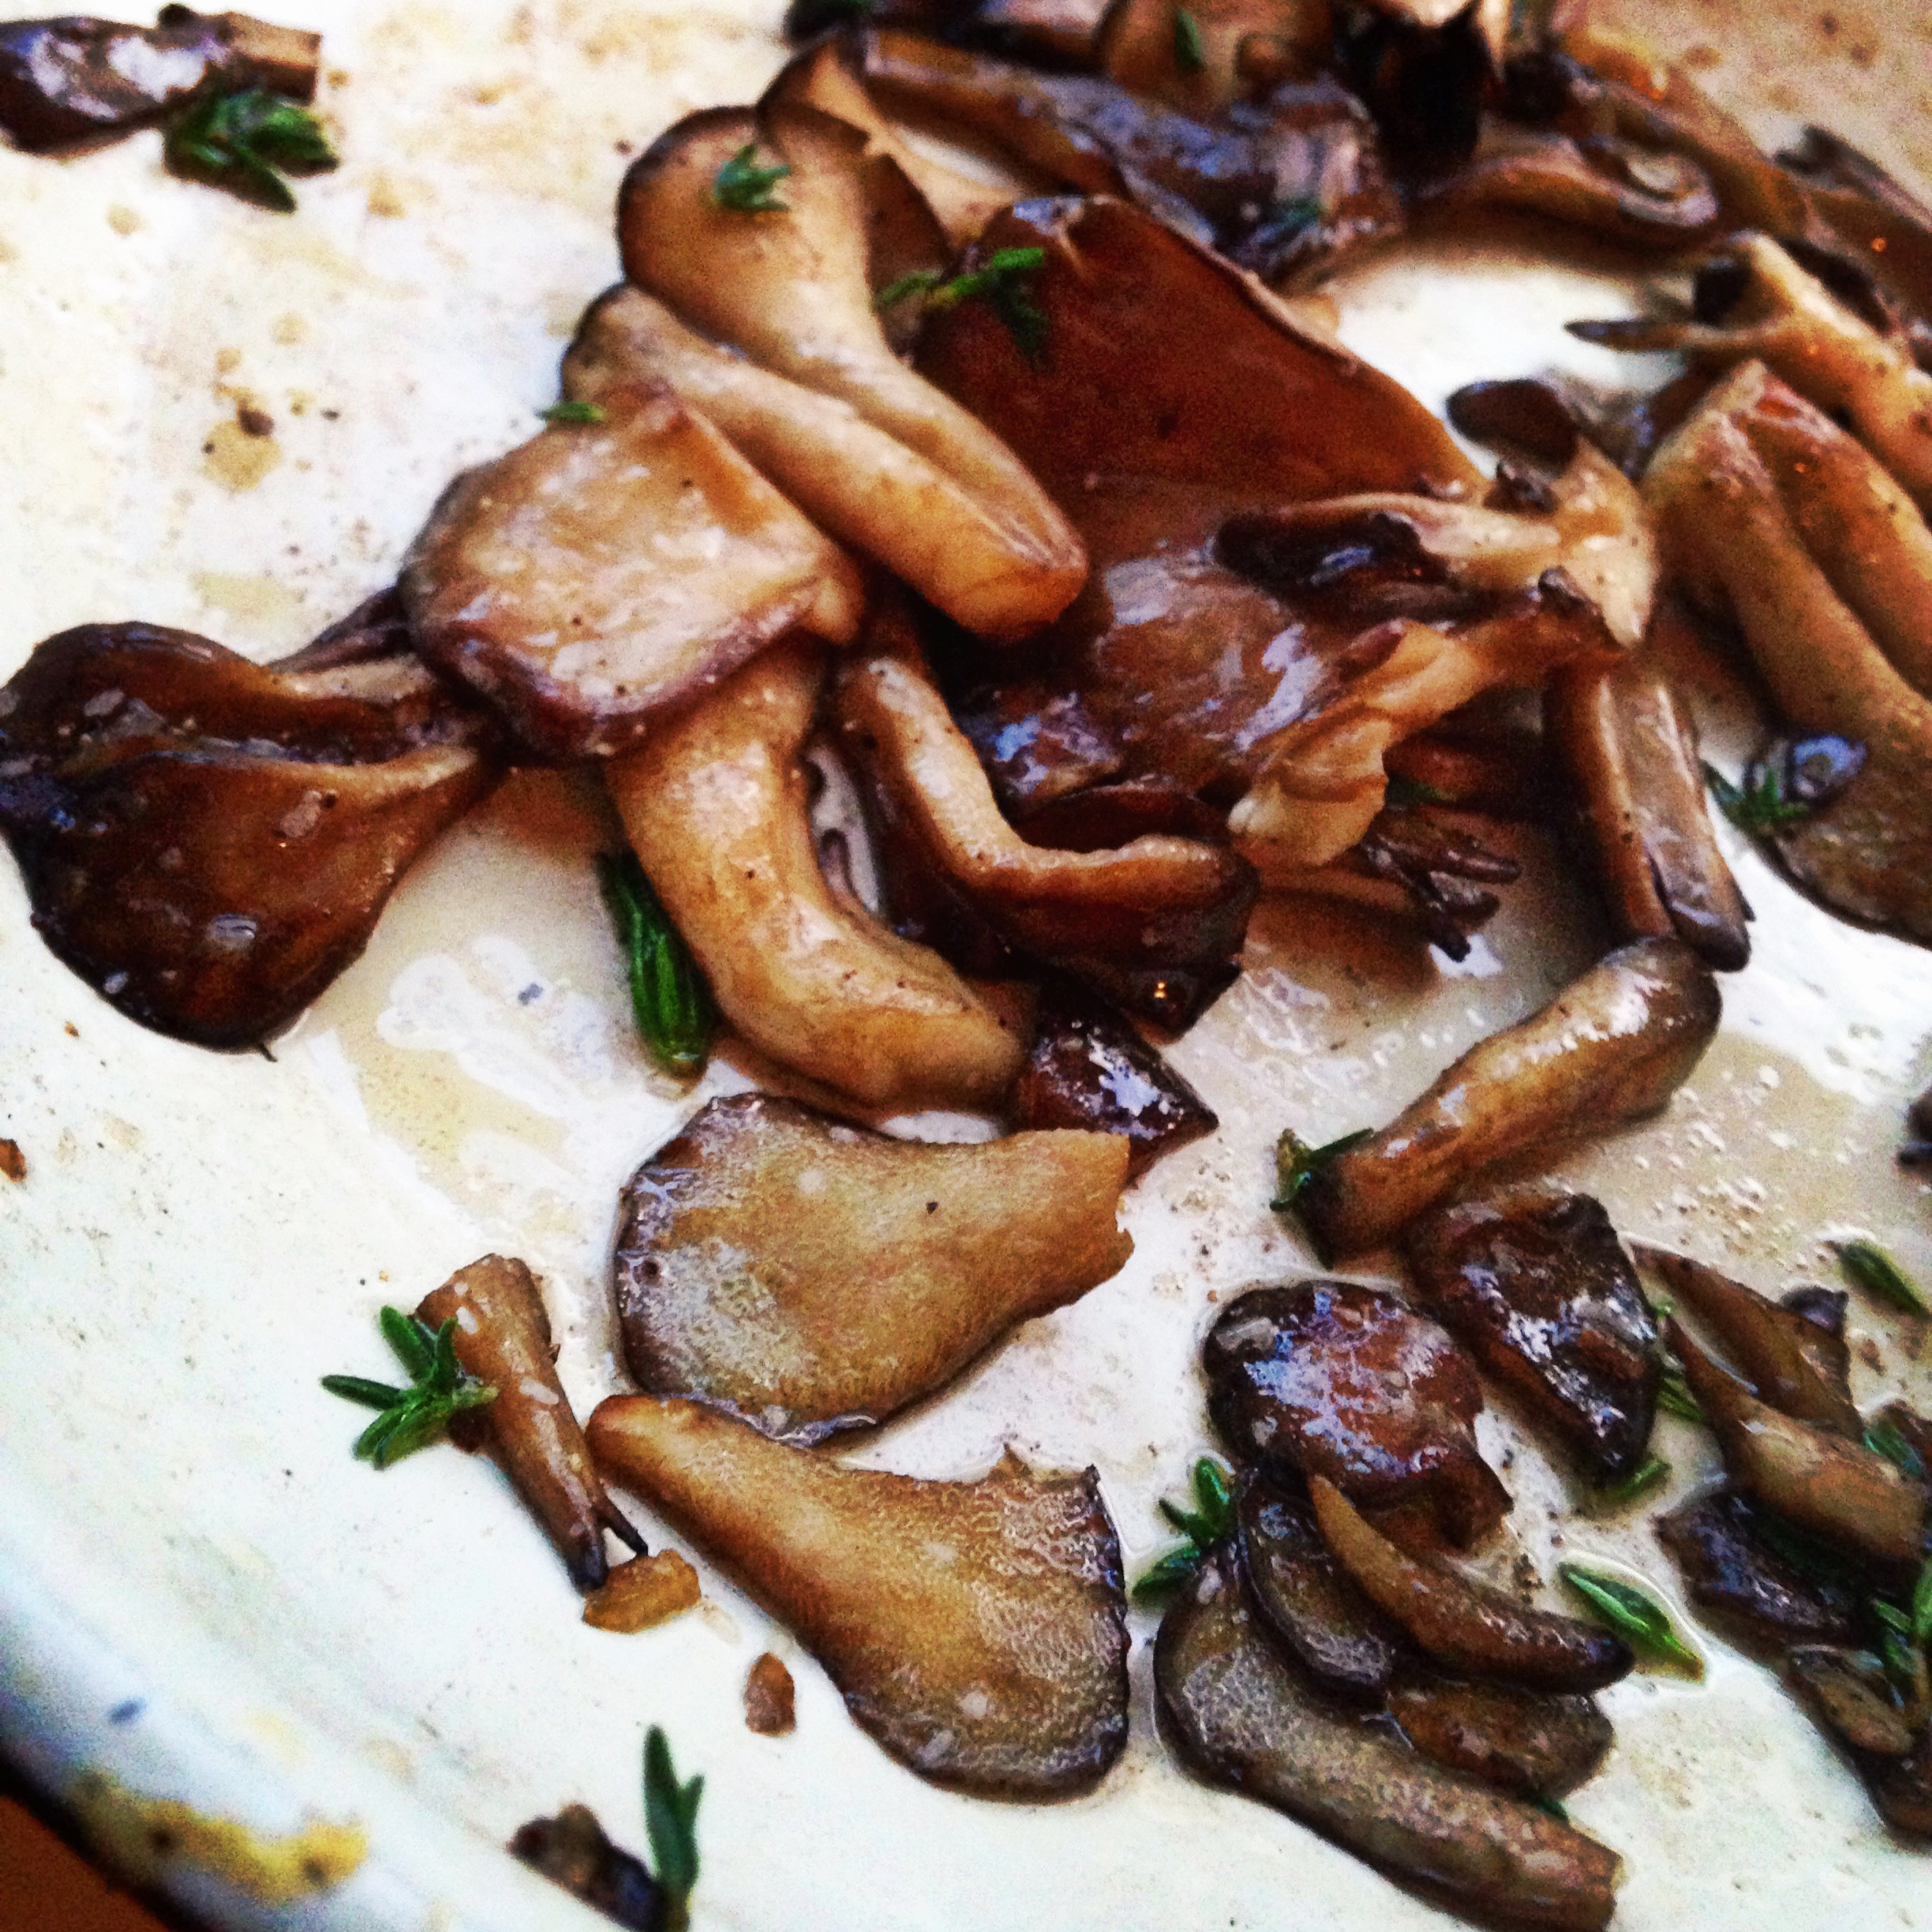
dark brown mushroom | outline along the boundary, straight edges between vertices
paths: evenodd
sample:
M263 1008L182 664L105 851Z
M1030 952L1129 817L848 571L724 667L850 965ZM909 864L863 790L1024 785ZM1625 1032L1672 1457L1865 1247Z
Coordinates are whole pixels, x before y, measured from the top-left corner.
M644 1862L614 1844L607 1837L594 1813L584 1806L572 1803L552 1818L538 1818L520 1826L507 1846L512 1855L597 1911L634 1932L665 1932L669 1903Z
M1915 1733L1896 1704L1881 1664L1875 1657L1828 1646L1804 1646L1793 1648L1786 1657L1785 1679L1830 1736L1853 1752L1893 1758L1904 1758L1912 1750Z
M1836 1322L1820 1323L1812 1309L1777 1304L1698 1260L1640 1241L1630 1245L1637 1265L1656 1275L1672 1294L1714 1332L1765 1402L1788 1415L1856 1441L1863 1436L1863 1425L1848 1387L1849 1352L1843 1335L1844 1296L1817 1290L1835 1305Z
M1068 983L1055 980L1046 986L1036 1014L1034 1040L1013 1091L1013 1124L1021 1129L1084 1129L1125 1136L1130 1148L1129 1177L1135 1178L1166 1154L1215 1131L1219 1119L1199 1095L1117 1012Z
M1403 1677L1389 1692L1388 1710L1409 1740L1425 1756L1493 1786L1527 1797L1559 1798L1594 1775L1613 1743L1613 1727L1598 1705L1587 1695L1552 1694L1498 1683L1463 1682L1417 1673Z
M945 1385L1020 1322L1069 1303L1124 1266L1133 1245L1115 1226L1129 1153L1119 1136L1084 1132L1032 1133L962 1146L903 1141L837 1122L793 1102L754 1093L714 1100L632 1176L622 1193L613 1279L627 1364L641 1386L653 1394L692 1397L725 1409L773 1436L809 1443L837 1430L874 1425Z
M1253 1606L1276 1639L1324 1689L1357 1701L1380 1704L1409 1643L1405 1633L1355 1586L1325 1543L1306 1497L1290 1493L1250 1469L1237 1479L1237 1556Z
M785 1446L699 1404L615 1396L601 1404L588 1425L593 1452L611 1477L647 1497L719 1559L812 1651L841 1691L854 1720L890 1754L929 1780L975 1794L1038 1800L1090 1790L1118 1758L1127 1735L1125 1602L1117 1538L1091 1470L1072 1477L1037 1477L1009 1456L975 1481L934 1481L835 1464L806 1450Z
M1774 1410L1696 1345L1673 1318L1667 1328L1671 1347L1683 1365L1687 1380L1717 1436L1730 1478L1743 1493L1803 1529L1882 1563L1904 1563L1916 1559L1923 1543L1927 1508L1927 1492L1877 1452Z
M1660 1378L1657 1325L1606 1212L1593 1198L1531 1186L1464 1201L1412 1223L1404 1240L1419 1298L1472 1350L1481 1363L1565 1442L1589 1481L1605 1485L1633 1472L1647 1450Z
M0 692L0 820L25 878L36 927L57 955L129 1018L171 1035L218 1048L255 1046L284 1027L360 955L395 884L421 852L496 781L496 735L485 719L406 654L315 671L260 667L190 634L140 624L82 627L45 641Z
M1331 1253L1350 1253L1376 1245L1484 1172L1657 1112L1689 1073L1716 1031L1722 1006L1714 979L1698 957L1675 938L1642 941L1609 954L1530 1019L1497 1033L1462 1056L1388 1127L1327 1163L1311 1178L1298 1205L1312 1230Z
M1447 1671L1552 1692L1586 1692L1600 1689L1628 1674L1634 1661L1623 1639L1594 1625L1559 1614L1528 1608L1511 1596L1458 1574L1439 1562L1408 1554L1373 1527L1336 1485L1316 1475L1309 1483L1317 1521L1331 1551L1352 1580L1384 1614L1401 1625L1423 1653Z
M181 5L163 7L158 25L147 28L80 16L0 23L0 127L28 152L50 152L117 136L159 122L212 90L261 88L305 103L313 99L320 68L320 36L230 13L204 16Z
M1125 0L1108 8L1097 43L1098 64L1107 77L1136 95L1156 99L1183 114L1208 120L1237 103L1255 101L1283 80L1311 82L1331 64L1335 28L1331 0L1198 0L1189 9L1193 33L1178 27L1170 0Z
M755 1661L747 1679L744 1697L747 1728L757 1735L770 1738L788 1735L796 1728L795 1685L789 1669L777 1655L766 1651Z
M1921 1728L1911 1751L1902 1758L1881 1759L1861 1767L1868 1791L1881 1814L1893 1829L1915 1837L1932 1838L1932 1727Z
M418 1304L416 1316L433 1330L453 1320L455 1358L463 1371L498 1391L469 1425L486 1441L516 1489L564 1559L574 1583L585 1593L601 1588L610 1573L602 1537L608 1529L642 1556L647 1552L642 1537L610 1501L593 1464L579 1425L556 1373L549 1319L534 1279L523 1262L492 1253L459 1271Z
M1855 1641L1860 1630L1863 1598L1855 1578L1842 1567L1805 1563L1778 1548L1779 1530L1756 1505L1727 1488L1683 1503L1657 1522L1657 1537L1676 1562L1692 1601L1757 1649L1773 1649L1803 1642L1844 1645Z
M1431 1515L1446 1536L1465 1547L1490 1532L1510 1507L1508 1494L1478 1452L1471 1425L1483 1405L1481 1387L1469 1360L1447 1331L1385 1290L1359 1283L1313 1279L1290 1286L1247 1290L1222 1310L1203 1346L1210 1414L1232 1455L1287 1482L1320 1474L1331 1477L1367 1508L1417 1507Z
M1225 1558L1211 1559L1163 1619L1155 1653L1155 1688L1165 1727L1189 1766L1205 1780L1240 1791L1297 1819L1398 1878L1422 1885L1456 1908L1510 1925L1551 1932L1600 1932L1612 1916L1619 1861L1611 1852L1539 1808L1432 1764L1361 1717L1327 1707L1272 1646Z

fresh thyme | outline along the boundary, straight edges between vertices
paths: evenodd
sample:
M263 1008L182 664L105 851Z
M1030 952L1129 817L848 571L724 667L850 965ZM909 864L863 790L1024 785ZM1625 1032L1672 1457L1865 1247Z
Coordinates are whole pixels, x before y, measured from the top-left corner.
M164 160L172 172L225 189L278 212L294 212L298 203L283 175L331 170L339 163L316 116L298 103L263 88L251 88L199 99L167 127L163 139Z
M667 1932L683 1932L689 1923L689 1899L698 1877L699 1859L695 1836L695 1822L705 1781L702 1774L683 1784L678 1779L666 1737L661 1728L653 1725L647 1734L643 1760L644 1808L655 1881L665 1895L665 1915L661 1923Z
M1194 14L1185 6L1176 9L1174 20L1174 56L1177 69L1184 74L1197 74L1204 70L1208 63L1207 52L1200 24Z
M1208 1552L1232 1531L1234 1518L1234 1498L1227 1470L1211 1458L1202 1458L1195 1463L1191 1478L1195 1507L1189 1510L1163 1499L1159 1507L1163 1515L1187 1540L1163 1555L1135 1584L1133 1593L1136 1602L1155 1602L1193 1580Z
M1747 773L1742 787L1732 782L1707 762L1702 768L1709 788L1724 814L1739 829L1754 837L1771 836L1807 818L1812 809L1807 803L1787 798L1777 771L1769 765L1761 769L1754 779Z
M750 214L788 212L788 205L777 199L773 191L777 183L792 172L788 163L763 167L756 160L756 142L747 143L719 167L713 181L712 194L716 205L734 212Z
M1311 1147L1289 1129L1280 1135L1276 1148L1277 1192L1269 1204L1274 1211L1284 1214L1296 1208L1309 1184L1334 1160L1373 1137L1372 1129L1360 1129L1319 1146Z
M944 309L973 298L984 299L1002 320L1029 361L1039 365L1045 359L1048 322L1022 280L1044 266L1046 250L1041 246L997 249L979 267L947 279L935 270L915 271L897 279L874 297L874 308L882 310L918 296L930 311Z
M1621 1506L1641 1498L1668 1481L1672 1473L1672 1466L1667 1460L1650 1455L1628 1476L1594 1490L1592 1499L1599 1503L1612 1507Z
M608 412L602 406L587 401L566 399L552 404L537 412L541 418L549 424L564 425L589 425L600 424L607 420Z
M1562 1580L1595 1612L1598 1617L1639 1652L1669 1663L1696 1677L1703 1676L1703 1661L1679 1634L1667 1610L1648 1591L1620 1578L1574 1563L1563 1563L1559 1570Z
M497 1391L462 1372L454 1354L454 1318L433 1331L419 1319L386 1305L379 1317L383 1334L412 1380L406 1389L347 1374L323 1376L320 1386L333 1395L380 1412L354 1444L354 1454L381 1470L439 1436L455 1415L495 1400Z
M664 910L635 855L627 852L598 861L603 893L624 953L635 1020L652 1054L668 1071L687 1077L702 1070L708 1058L716 1015L709 990L683 938Z
M1932 1309L1923 1293L1883 1249L1866 1239L1832 1244L1846 1278L1866 1292L1907 1312L1923 1316L1932 1315Z

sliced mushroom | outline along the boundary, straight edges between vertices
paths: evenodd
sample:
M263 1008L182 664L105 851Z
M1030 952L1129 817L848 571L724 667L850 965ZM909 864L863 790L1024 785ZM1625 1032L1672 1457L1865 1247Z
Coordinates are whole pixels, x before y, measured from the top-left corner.
M610 1574L602 1537L608 1529L641 1555L646 1553L643 1539L611 1503L590 1457L581 1428L556 1373L549 1321L531 1271L521 1260L491 1254L459 1271L418 1304L416 1316L433 1330L454 1320L453 1345L460 1368L498 1391L474 1421L519 1494L564 1559L574 1583L585 1593L601 1588Z
M714 1555L814 1653L840 1689L856 1721L893 1757L931 1781L980 1795L1040 1799L1091 1789L1118 1758L1127 1735L1125 1604L1117 1539L1091 1470L1075 1477L1037 1477L1009 1455L977 1481L936 1481L842 1466L773 1440L699 1404L613 1396L593 1413L588 1432L594 1455L612 1477L647 1497Z
M1830 1736L1853 1751L1894 1758L1904 1757L1912 1748L1915 1734L1894 1701L1881 1665L1877 1658L1829 1646L1805 1646L1794 1648L1786 1657L1786 1679Z
M1917 1837L1932 1837L1932 1727L1921 1728L1911 1752L1900 1758L1881 1760L1863 1769L1867 1788L1882 1816L1894 1829Z
M1097 43L1099 64L1106 77L1135 95L1160 101L1184 114L1206 119L1254 97L1271 82L1312 80L1330 64L1335 33L1331 0L1200 0L1189 9L1193 34L1177 26L1175 9L1166 0L1125 0L1109 8Z
M800 751L811 725L825 671L818 654L803 645L786 645L755 660L711 698L608 767L607 778L634 850L702 968L723 1013L743 1036L780 1061L869 1104L986 1104L1010 1087L1024 1057L1022 1042L938 955L903 941L872 919L855 900L835 897L819 868L810 825Z
M1055 616L1080 588L1087 564L1078 539L1034 479L996 435L897 358L880 328L868 262L866 134L800 100L775 100L759 112L717 109L686 118L651 145L627 174L619 212L620 241L627 277L715 341L735 346L769 372L840 402L955 485L949 518L970 505L980 560L954 567L960 578L978 580L987 549L1004 552L1002 573L986 581L973 605L973 626L987 636L1019 637ZM781 210L749 214L720 205L713 192L717 172L747 144L761 144L788 168Z
M1091 195L1121 195L1187 237L1272 281L1331 266L1344 249L1400 227L1401 208L1383 174L1372 126L1354 95L1331 81L1279 89L1265 107L1239 107L1199 121L1099 77L1046 73L882 27L863 36L863 73L871 92L888 107L934 119L981 137L1066 188Z
M1644 940L1610 953L1530 1018L1493 1035L1459 1058L1389 1126L1321 1166L1305 1191L1299 1207L1312 1230L1332 1253L1355 1252L1381 1242L1478 1175L1510 1161L1547 1155L1574 1138L1606 1131L1660 1110L1694 1065L1717 1028L1722 1004L1714 979L1697 957L1676 939Z
M1215 1131L1219 1119L1196 1091L1118 1014L1069 983L1056 981L1046 987L1035 1020L1034 1042L1014 1091L1012 1114L1016 1127L1032 1130L1083 1129L1121 1136L1129 1142L1129 1178L1135 1178L1166 1154Z
M1851 430L1923 509L1932 505L1932 375L1920 368L1904 339L1881 335L1769 237L1746 236L1722 266L1735 264L1741 272L1705 280L1713 294L1694 316L1574 324L1573 331L1586 339L1631 350L1680 351L1698 363L1728 369L1753 359Z
M731 1411L771 1435L808 1443L837 1430L877 1423L948 1383L1021 1321L1066 1305L1119 1271L1133 1246L1114 1224L1129 1152L1118 1136L1087 1133L1031 1133L981 1144L932 1145L899 1140L837 1122L791 1101L748 1094L713 1101L634 1174L622 1194L613 1279L627 1363L641 1387L654 1394L692 1397Z
M1317 1522L1330 1548L1351 1580L1432 1660L1448 1671L1552 1692L1587 1692L1601 1688L1628 1674L1634 1661L1622 1638L1579 1619L1527 1608L1515 1598L1432 1559L1409 1554L1373 1527L1339 1488L1319 1475L1309 1484Z
M1482 101L1491 88L1496 62L1493 48L1498 13L1507 21L1508 9L1496 0L1458 8L1447 0L1390 0L1390 3L1351 7L1342 13L1336 48L1343 77L1366 105L1376 123L1391 169L1410 189L1450 172L1468 160L1480 137Z
M853 635L862 593L852 562L754 470L710 423L658 382L607 391L603 422L554 424L522 447L459 478L444 496L406 562L400 586L424 656L489 695L510 717L522 742L542 754L566 757L620 751L636 743L656 718L708 691L778 636L799 626L840 642Z
M1025 840L1003 818L976 756L915 654L883 637L839 673L834 708L841 739L918 855L960 887L1011 944L1088 980L1140 1016L1175 1028L1187 1024L1238 972L1238 955L1258 888L1251 867L1223 845L1163 834L1144 835L1119 848L1090 852L1050 848Z
M1765 1402L1789 1416L1857 1441L1864 1427L1848 1387L1849 1352L1842 1333L1843 1300L1839 1298L1837 1326L1822 1325L1804 1309L1778 1305L1694 1258L1641 1241L1631 1244L1631 1254L1639 1267L1653 1272L1690 1311L1712 1329Z
M1606 1212L1593 1198L1533 1186L1503 1192L1439 1210L1410 1226L1404 1241L1420 1298L1474 1352L1480 1361L1566 1442L1590 1481L1604 1485L1633 1472L1647 1450L1660 1376L1657 1325Z
M1237 1560L1252 1604L1275 1638L1324 1688L1357 1701L1380 1704L1409 1643L1399 1625L1386 1617L1354 1584L1324 1542L1308 1502L1247 1470L1237 1483Z
M413 657L397 656L311 672L259 667L198 636L142 624L83 627L44 641L0 692L0 820L24 876L37 928L58 957L130 1019L174 1036L218 1048L253 1046L276 1033L360 955L396 881L435 837L489 791L498 777L495 735L478 711L452 696Z
M184 6L168 6L153 28L73 16L0 24L0 126L26 152L47 152L114 137L162 120L210 91L261 88L305 103L313 99L320 68L320 36L230 13L205 16Z
M1801 1642L1846 1644L1855 1641L1860 1628L1863 1599L1856 1579L1844 1571L1801 1564L1773 1544L1777 1527L1766 1531L1764 1512L1732 1490L1722 1488L1683 1504L1657 1521L1657 1534L1676 1563L1692 1601L1719 1618L1758 1648L1775 1648Z
M1155 1649L1155 1688L1168 1732L1189 1767L1206 1780L1241 1791L1301 1821L1395 1876L1425 1885L1457 1908L1543 1932L1601 1932L1614 1911L1616 1855L1540 1809L1435 1765L1358 1716L1340 1714L1323 1704L1271 1644L1224 1558L1211 1559L1164 1618Z
M1668 1324L1669 1344L1683 1364L1690 1389L1709 1418L1732 1480L1746 1495L1803 1529L1883 1562L1908 1563L1919 1555L1928 1504L1926 1490L1874 1451L1784 1414L1759 1398L1696 1345L1673 1319Z
M1465 1682L1417 1674L1398 1683L1389 1693L1388 1711L1412 1744L1425 1756L1497 1788L1527 1797L1560 1797L1588 1780L1600 1766L1614 1740L1612 1725L1593 1699L1582 1695L1551 1694L1497 1683Z
M634 1932L660 1932L667 1915L667 1898L644 1862L611 1842L593 1812L581 1804L565 1807L555 1818L537 1818L519 1827L508 1844L511 1854L603 1915Z
M1625 940L1676 936L1719 972L1741 970L1750 955L1747 909L1712 828L1694 720L1654 648L1646 648L1613 668L1560 671L1545 689L1549 732L1575 789L1583 827L1613 926ZM1685 620L1673 601L1660 608L1652 643L1683 630Z
M1484 1402L1470 1361L1447 1332L1384 1290L1354 1282L1317 1279L1247 1290L1225 1308L1203 1346L1211 1417L1234 1455L1290 1484L1302 1476L1328 1476L1368 1508L1419 1507L1430 1513L1447 1536L1465 1547L1491 1531L1511 1506L1508 1496L1477 1450L1471 1425Z

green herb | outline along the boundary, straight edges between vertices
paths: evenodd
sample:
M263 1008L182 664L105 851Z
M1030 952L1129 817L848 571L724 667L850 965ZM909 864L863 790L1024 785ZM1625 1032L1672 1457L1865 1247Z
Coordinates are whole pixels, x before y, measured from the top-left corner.
M1689 1386L1683 1368L1674 1356L1666 1354L1657 1399L1659 1408L1683 1420L1702 1425L1708 1421L1703 1410Z
M1614 1507L1634 1500L1667 1482L1672 1473L1672 1465L1659 1457L1650 1455L1632 1473L1615 1482L1597 1488L1593 1493L1594 1501Z
M755 160L756 142L748 142L719 167L713 182L713 199L718 206L737 213L788 212L788 204L778 200L773 192L776 183L792 172L789 164L761 167Z
M1556 1798L1541 1794L1533 1794L1529 1801L1535 1808L1563 1824L1567 1825L1571 1822L1567 1809Z
M1361 1129L1318 1147L1309 1147L1290 1130L1283 1132L1277 1143L1277 1193L1269 1204L1273 1211L1282 1214L1295 1208L1309 1184L1324 1168L1345 1153L1373 1138L1372 1129Z
M1390 809L1406 810L1425 805L1447 806L1454 803L1447 794L1426 782L1399 772L1387 776L1384 802Z
M597 425L607 420L608 412L601 406L586 401L565 399L537 412L545 421L555 425Z
M163 149L166 164L175 173L222 188L277 212L293 212L298 204L283 174L332 170L339 163L317 119L298 103L260 88L212 95L196 102L166 129Z
M652 1853L654 1881L666 1896L666 1910L663 1922L667 1932L683 1932L689 1922L688 1900L698 1877L699 1859L694 1827L705 1781L702 1774L681 1785L676 1776L668 1741L661 1728L653 1725L647 1734L644 1756L644 1802L646 1829Z
M1863 1290L1904 1311L1922 1316L1932 1314L1923 1293L1883 1249L1869 1241L1861 1239L1833 1245L1845 1277Z
M1235 1507L1227 1470L1211 1458L1198 1459L1191 1474L1195 1508L1187 1509L1163 1499L1159 1507L1164 1518L1189 1540L1163 1555L1136 1582L1133 1593L1136 1602L1153 1602L1193 1579L1209 1550L1233 1531Z
M1200 25L1193 13L1185 7L1176 9L1174 23L1174 56L1177 68L1185 74L1197 74L1204 69L1208 63L1207 53Z
M689 1076L702 1069L708 1057L716 1014L708 988L680 935L664 910L635 855L628 852L598 860L603 893L626 956L634 1012L639 1030L656 1059L669 1072Z
M1321 220L1324 206L1318 197L1303 196L1273 204L1259 230L1271 243L1286 240Z
M1894 1422L1881 1418L1866 1428L1863 1438L1865 1446L1892 1462L1911 1480L1923 1482L1928 1472L1923 1458Z
M985 300L1005 325L1028 361L1038 366L1045 360L1048 324L1044 313L1037 306L1021 279L1043 267L1046 251L1041 246L997 249L981 266L934 286L926 297L929 308L944 309L975 298Z
M1707 762L1702 766L1707 782L1723 814L1739 829L1754 837L1775 833L1808 818L1811 809L1807 804L1785 798L1780 777L1772 767L1763 767L1754 781L1747 773L1743 788L1732 783Z
M331 1394L381 1412L353 1445L354 1455L383 1469L439 1436L454 1416L496 1399L496 1389L466 1374L457 1363L453 1345L454 1318L433 1331L419 1319L386 1305L379 1316L382 1332L411 1379L411 1387L401 1388L353 1376L332 1375L322 1378L321 1386Z
M1923 1647L1932 1638L1932 1559L1923 1565L1915 1586L1911 1603L1911 1634L1914 1642Z
M1601 1619L1640 1652L1671 1663L1694 1676L1702 1677L1704 1667L1702 1659L1680 1638L1666 1610L1646 1589L1616 1577L1571 1562L1560 1565L1559 1574L1565 1583L1597 1612Z
M938 269L920 269L910 271L894 279L874 297L874 309L882 312L915 295L929 295L944 284L945 278Z

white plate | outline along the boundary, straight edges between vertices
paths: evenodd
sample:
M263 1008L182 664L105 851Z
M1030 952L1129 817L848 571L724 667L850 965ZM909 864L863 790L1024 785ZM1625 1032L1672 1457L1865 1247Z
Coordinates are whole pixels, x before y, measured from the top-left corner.
M438 1450L379 1477L349 1459L356 1413L316 1387L324 1372L383 1368L373 1318L492 1246L524 1255L545 1275L579 1413L617 1385L605 1265L620 1181L731 1069L685 1095L650 1072L631 1038L587 862L601 828L560 781L527 778L455 833L408 879L366 954L268 1061L208 1055L132 1028L55 964L32 933L13 868L0 865L0 1125L31 1163L0 1204L0 1745L52 1792L80 1793L125 1851L159 1799L246 1829L229 1836L163 1818L200 1856L151 1858L149 1873L215 1924L376 1928L587 1926L593 1920L498 1848L519 1822L580 1799L640 1849L639 1740L662 1722L684 1769L705 1772L700 1930L1267 1927L1390 1932L1447 1922L1283 1818L1185 1780L1155 1739L1137 1614L1133 1743L1098 1794L1054 1808L990 1806L930 1790L863 1738L811 1660L707 1567L702 1612L635 1638L587 1630L556 1559L489 1464ZM67 623L131 616L196 627L260 657L290 648L383 582L446 478L529 433L578 312L616 272L609 214L625 155L689 107L752 97L781 56L769 6L314 4L272 10L324 30L343 170L305 185L288 221L163 178L152 136L66 164L0 152L1 673ZM1127 1204L1139 1252L1116 1281L1021 1333L959 1387L865 1445L866 1459L923 1473L976 1473L1007 1443L1046 1465L1096 1464L1133 1567L1164 1541L1153 1507L1208 1442L1194 1354L1217 1297L1308 1260L1265 1208L1271 1141L1284 1124L1323 1136L1387 1118L1469 1043L1532 1008L1600 947L1586 900L1526 832L1530 874L1460 969L1305 907L1271 904L1257 919L1246 976L1173 1055L1222 1114L1222 1133L1157 1167ZM1627 1232L1693 1247L1769 1287L1822 1266L1821 1237L1857 1227L1932 1277L1923 1191L1891 1161L1932 1005L1932 956L1837 924L1734 849L1759 926L1750 971L1727 980L1724 1033L1663 1121L1563 1162ZM1707 1637L1705 1685L1640 1676L1607 1694L1619 1743L1574 1814L1627 1857L1623 1932L1932 1926L1927 1866L1886 1840L1859 1788L1767 1675ZM1630 305L1613 277L1440 243L1353 275L1339 290L1345 335L1433 404L1466 379L1616 363L1562 336L1563 320ZM1843 5L1834 29L1788 1L1659 9L1665 39L1722 45L1704 77L1777 139L1804 109L1922 180L1926 24ZM1553 1544L1628 1562L1676 1597L1642 1515L1611 1526L1574 1516L1563 1477L1496 1409L1481 1428L1518 1499L1512 1532L1549 1574ZM797 1734L762 1740L741 1720L744 1672L767 1646L788 1657L799 1688ZM1858 1391L1929 1391L1898 1320L1859 1305ZM356 1858L346 1882L267 1903L279 1838L333 1825L301 1844ZM251 481L230 421L242 395L275 417L275 466ZM1734 694L1704 693L1717 754L1735 758L1749 735ZM1692 1432L1661 1425L1682 1487L1705 1466Z

